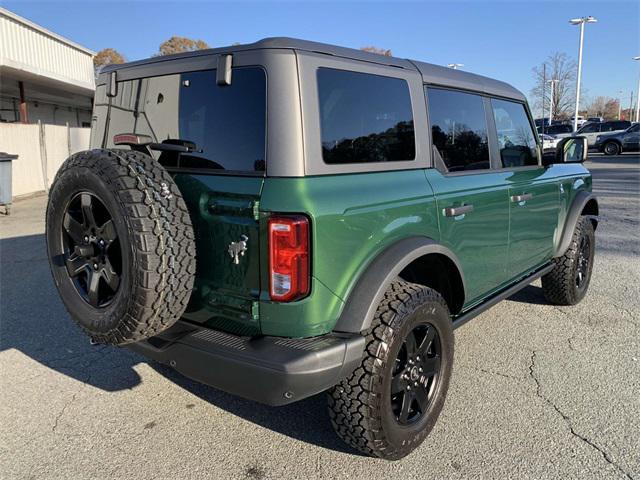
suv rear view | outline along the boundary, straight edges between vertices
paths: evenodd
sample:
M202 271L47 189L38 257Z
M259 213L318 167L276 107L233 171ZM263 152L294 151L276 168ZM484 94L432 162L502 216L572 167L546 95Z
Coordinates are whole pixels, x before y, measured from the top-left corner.
M591 176L583 165L587 142L579 137L563 139L552 159L544 159L524 94L502 82L443 67L294 39L267 39L257 43L150 59L106 68L98 77L90 150L73 155L61 166L51 190L47 212L47 244L52 273L62 300L76 323L97 343L124 345L206 384L269 405L283 405L326 391L331 422L340 438L365 453L392 460L406 456L426 438L443 407L453 363L454 329L540 277L548 301L565 306L579 302L587 292L593 264L598 205L591 192Z

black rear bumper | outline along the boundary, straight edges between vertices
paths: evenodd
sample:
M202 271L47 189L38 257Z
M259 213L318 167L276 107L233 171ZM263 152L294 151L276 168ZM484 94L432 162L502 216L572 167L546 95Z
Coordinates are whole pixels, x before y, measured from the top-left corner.
M261 337L257 338L241 337L180 322L164 334L146 341L127 345L133 350L157 361L171 366L184 375L195 380L236 395L270 405L285 405L319 393L331 387L350 374L360 364L366 340L360 335L336 335L332 334L306 339L292 339L277 337Z

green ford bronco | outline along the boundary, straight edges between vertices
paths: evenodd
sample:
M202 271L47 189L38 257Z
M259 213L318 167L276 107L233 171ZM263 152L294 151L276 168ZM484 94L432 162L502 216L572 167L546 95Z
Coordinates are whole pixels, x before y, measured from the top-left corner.
M328 413L339 436L358 450L387 459L399 459L416 449L433 427L444 403L453 365L454 329L541 277L545 297L556 305L575 305L587 292L593 265L598 208L589 171L582 165L588 149L584 137L563 138L555 155L544 157L524 95L504 82L430 64L293 39L273 38L251 44L154 58L103 69L97 82L90 150L73 155L61 166L49 195L46 236L52 273L61 297L72 318L96 343L124 345L205 384L270 405L284 405L328 390Z

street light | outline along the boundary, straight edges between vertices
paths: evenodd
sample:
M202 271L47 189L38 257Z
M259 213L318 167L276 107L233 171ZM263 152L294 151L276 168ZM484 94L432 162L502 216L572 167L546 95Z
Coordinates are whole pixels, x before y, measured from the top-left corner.
M640 121L640 78L639 76L638 87L638 95L636 101L636 109L635 118L636 122ZM636 56L632 58L634 59L632 60L640 60L640 56Z
M551 84L550 103L550 104L549 125L553 121L554 95L555 84L559 81L556 79L551 79L546 82Z
M584 27L585 23L595 23L598 21L592 16L586 16L588 17L577 18L569 20L570 25L580 25L580 35L579 50L578 69L577 78L576 95L576 99L574 121L574 131L578 130L577 129L578 123L578 118L580 94L581 73L582 65L582 57L584 33Z
M621 118L621 104L623 92L621 89L618 93L618 104L619 108L618 113L618 120L622 119Z
M464 64L458 63L451 63L447 65L448 67L453 69L455 70L459 68L460 67L464 67Z

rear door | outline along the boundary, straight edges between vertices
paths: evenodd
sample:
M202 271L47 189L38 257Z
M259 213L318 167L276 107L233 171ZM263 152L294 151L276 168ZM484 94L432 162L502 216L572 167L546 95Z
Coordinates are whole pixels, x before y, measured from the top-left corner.
M493 98L490 102L495 125L497 146L500 159L500 169L508 185L510 226L508 258L508 274L511 279L521 276L552 257L554 238L558 224L560 201L560 187L557 177L552 168L546 168L541 165L536 139L527 109L523 103Z
M425 170L427 178L436 195L441 233L441 243L454 252L462 265L466 283L466 306L475 303L507 280L507 261L509 218L508 188L502 175L491 168L490 137L486 100L478 94L433 87L426 87L435 169Z
M112 99L107 145L112 146L113 135L124 133L133 133L150 137L152 141L166 145L194 143L196 147L187 153L176 152L164 147L149 152L171 173L187 204L195 234L197 267L195 287L183 319L205 324L214 328L244 335L260 333L256 303L260 292L259 226L257 215L266 166L266 71L252 59L252 54L234 54L231 85L219 86L216 81L217 56L212 56L209 68L205 59L200 58L196 70L128 80L118 84L118 96Z

